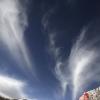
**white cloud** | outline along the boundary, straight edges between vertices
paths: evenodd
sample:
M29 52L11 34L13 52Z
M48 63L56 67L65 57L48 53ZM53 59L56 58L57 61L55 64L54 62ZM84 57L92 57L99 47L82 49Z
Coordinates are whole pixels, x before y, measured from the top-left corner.
M65 67L61 65L63 65L63 63L59 61L59 62L56 63L55 71L57 79L59 80L61 85L62 91L62 96L65 96L66 90L66 88L69 82L68 80L69 80L68 76L67 78L62 67ZM61 69L62 69L62 70L61 71Z
M31 68L31 64L30 59L28 53L28 51L25 44L24 37L24 33L23 35L26 25L27 27L27 20L26 16L27 17L25 13L24 7L21 5L20 0L0 0L0 44L1 44L7 48L5 49L8 49L13 56L20 64L24 64L29 67Z
M73 100L75 100L79 92L81 92L90 84L88 83L93 81L97 82L100 81L100 66L99 68L100 62L100 46L98 44L100 41L100 39L95 37L91 38L88 38L91 40L87 40L86 34L89 34L86 32L89 32L88 28L84 28L80 34L76 41L73 45L70 53L68 58L65 58L63 62L62 57L62 55L60 53L60 47L57 47L56 44L56 40L57 39L53 38L58 36L53 33L49 35L50 41L50 51L53 55L55 59L56 66L55 67L55 75L58 80L59 80L62 90L62 95L63 97L66 92L68 84L70 86L72 86L73 96ZM53 37L52 39L50 35L54 36Z
M71 88L73 92L73 100L77 97L78 93L85 89L88 84L89 86L89 82L95 81L99 81L100 83L100 66L99 68L100 62L100 37L99 37L93 34L97 34L97 32L100 33L99 31L100 21L98 20L94 24L94 22L89 24L88 26L83 29L82 30L82 31L74 43L70 51L69 56L68 58L63 58L62 60L62 54L61 56L60 47L58 43L57 45L59 38L59 33L57 36L57 30L54 30L50 28L50 17L52 13L53 12L47 12L42 21L43 26L44 24L44 29L48 32L49 42L49 50L53 57L54 57L55 65L55 73L54 71L55 76L59 81L60 85L62 89L61 93L59 94L63 93L62 94L63 97L66 92L68 84ZM70 3L72 2L69 0L69 4ZM87 35L91 34L90 37Z
M88 85L89 87L89 83L92 82L96 82L100 81L100 77L99 79L100 73L100 66L99 68L100 62L100 48L99 44L97 47L97 45L100 41L100 39L95 37L87 39L86 35L89 34L89 29L83 29L82 32L76 41L77 42L73 44L70 55L68 59L68 68L69 68L71 72L71 76L70 74L72 80L73 88L73 100L76 100L77 98L78 93L83 91ZM92 32L91 34L93 34Z
M58 47L56 47L56 39L55 41L56 36L56 32L54 33L49 34L49 43L50 41L49 48L50 52L52 53L55 60L56 65L55 66L55 72L54 72L56 77L59 81L61 86L61 90L62 89L60 94L64 97L65 95L67 86L69 82L70 78L68 77L66 77L66 73L68 76L70 75L68 75L69 73L68 71L65 71L66 69L65 70L66 62L62 62L62 55L60 55L60 48ZM66 72L67 72L68 72L67 74Z
M12 99L20 99L35 100L41 100L36 97L35 97L34 93L32 94L27 93L30 92L32 88L33 87L30 87L29 83L24 80L22 80L12 77L8 75L0 74L0 96L5 98Z
M69 64L68 66L71 71L71 75L73 87L73 91L74 95L73 96L73 100L75 100L76 96L79 91L79 89L81 90L83 84L87 83L88 79L88 77L90 73L89 71L88 74L87 74L87 70L90 68L93 63L95 63L95 59L97 58L97 53L96 49L92 47L91 49L90 47L87 42L87 44L83 43L85 42L84 39L85 37L84 36L85 32L84 34L85 31L83 29L83 31L79 37L76 42L73 46L69 57ZM85 77L84 75L88 75L88 76Z
M11 99L16 98L14 99L19 98L27 98L27 96L24 91L26 91L24 89L26 85L26 83L20 80L14 78L8 77L10 76L0 75L0 96L2 96L8 98L13 98Z

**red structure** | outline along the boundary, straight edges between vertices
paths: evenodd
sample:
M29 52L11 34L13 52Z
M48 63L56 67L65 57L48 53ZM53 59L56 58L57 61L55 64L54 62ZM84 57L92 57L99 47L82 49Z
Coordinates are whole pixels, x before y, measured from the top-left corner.
M86 91L79 99L80 100L89 100L89 95Z

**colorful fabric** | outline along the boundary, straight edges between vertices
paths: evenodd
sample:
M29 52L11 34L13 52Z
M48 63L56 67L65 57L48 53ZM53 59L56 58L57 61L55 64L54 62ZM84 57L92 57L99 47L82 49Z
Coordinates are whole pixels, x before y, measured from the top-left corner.
M89 95L86 91L80 98L79 100L89 100Z
M95 89L94 89L90 91L86 92L81 96L79 100L100 100L100 87Z

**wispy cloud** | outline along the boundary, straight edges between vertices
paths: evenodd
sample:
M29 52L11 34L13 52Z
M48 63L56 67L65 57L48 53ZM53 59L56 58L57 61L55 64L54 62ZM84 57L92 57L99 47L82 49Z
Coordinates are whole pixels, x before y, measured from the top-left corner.
M55 61L55 75L58 80L59 80L61 87L62 91L61 92L62 96L65 96L66 90L66 88L69 83L70 79L69 74L69 70L68 69L66 70L67 65L67 61L62 61L62 55L60 53L60 47L57 47L56 44L56 39L55 39L57 35L56 36L56 32L54 33L49 34L49 43L50 41L49 48L50 52L52 53Z
M17 100L21 99L34 100L45 100L43 99L39 99L41 98L36 96L36 95L34 88L33 90L30 84L27 80L20 79L10 75L3 73L1 74L0 75L0 97L2 97L7 98L11 100L14 99L19 99ZM31 93L30 91L34 91L34 92Z
M17 99L22 98L26 98L29 97L25 94L24 90L25 91L24 89L26 85L26 83L20 80L13 78L10 77L5 75L0 75L0 96L2 96L6 98L15 99L19 98Z
M27 48L26 47L24 39L24 32L25 28L27 25L27 18L24 7L21 4L20 0L0 0L0 43L9 50L12 55L18 62L18 63L23 64L24 64L29 67L31 68L31 64Z
M54 59L55 63L54 74L58 81L59 79L59 83L61 87L61 93L60 93L62 97L63 98L67 92L67 86L71 87L71 89L73 93L73 100L77 99L77 97L81 91L82 93L84 89L86 89L89 84L89 83L93 82L100 81L100 66L99 68L100 62L100 34L98 37L98 33L100 33L100 29L99 28L100 24L100 20L97 20L92 22L88 25L85 28L81 29L80 35L78 36L77 37L73 44L69 44L72 45L70 51L68 55L68 56L63 58L62 51L59 43L60 43L59 39L60 37L58 36L62 36L59 31L61 29L57 29L57 26L53 27L55 23L52 22L52 18L53 14L55 11L53 8L51 13L50 10L45 14L43 18L42 23L44 27L44 29L47 33L49 40L49 44L48 49L49 47L49 52ZM69 3L73 3L70 0L69 1ZM65 34L67 34L67 28L66 30L65 28L66 32ZM63 37L61 37L62 42L63 41ZM73 38L75 37L73 36L72 36ZM68 39L67 36L66 39ZM70 32L69 33L70 35ZM57 94L56 95L57 97Z
M54 58L55 64L55 76L59 81L62 89L61 92L63 97L64 97L67 89L67 86L70 86L73 92L73 100L77 99L77 95L85 89L89 84L89 82L96 81L100 80L99 76L100 74L100 66L99 68L100 62L100 46L98 45L100 42L100 38L95 35L93 36L95 37L88 36L90 33L91 31L92 36L96 31L96 34L98 29L95 29L94 25L99 24L92 22L95 24L92 24L84 28L76 40L73 44L68 57L67 58L63 58L61 51L61 47L57 45L57 38L59 38L57 34L57 30L52 30L52 29L48 31L49 43L49 48L50 52ZM50 29L48 24L45 24L45 22L42 24L47 26L44 27L48 27L45 29ZM93 32L90 30L94 29L94 31ZM48 21L46 21L48 23L50 22Z
M86 37L85 37L88 31L85 29L83 29L82 32L78 38L77 37L76 43L73 44L71 51L68 58L66 58L65 62L64 62L58 59L61 59L61 55L56 57L56 62L55 71L57 79L60 81L61 85L63 92L62 90L63 95L63 97L66 92L67 85L72 86L73 94L73 100L75 100L79 92L80 92L85 88L86 88L87 85L88 87L89 82L96 81L100 80L99 76L100 74L100 70L99 65L100 65L99 61L100 57L99 53L100 47L96 44L100 41L98 40L95 41L95 39L86 40ZM60 52L61 51L57 52L60 53ZM54 50L56 51L56 49ZM54 53L56 54L56 52Z
M96 64L96 59L98 58L98 54L99 54L97 50L97 48L96 48L91 44L91 46L88 44L90 43L93 43L93 41L88 41L88 43L84 41L85 39L85 35L86 33L84 29L81 34L78 38L76 42L73 46L71 50L71 51L68 61L69 61L69 65L68 66L71 71L71 75L73 87L73 100L75 100L78 92L85 87L82 85L86 85L89 81L92 81L93 77L90 77L96 74L95 73L94 71L92 74L91 70L91 67Z
M67 73L66 72L68 71L65 71L66 62L63 62L62 59L62 55L60 53L61 48L59 46L58 48L56 44L57 40L56 42L57 36L57 31L54 30L50 28L50 24L51 26L50 21L50 17L55 11L55 9L53 8L49 10L48 11L43 17L42 22L43 27L44 25L44 30L48 32L48 36L49 40L48 49L51 56L53 56L55 63L54 74L57 79L58 81L59 79L60 87L61 91L60 92L59 98L65 97L64 96L66 92L66 88L68 84L69 81L67 80L70 80L68 76L67 78L66 75L67 74L69 76L69 72ZM55 97L58 98L57 95L57 93L55 93Z

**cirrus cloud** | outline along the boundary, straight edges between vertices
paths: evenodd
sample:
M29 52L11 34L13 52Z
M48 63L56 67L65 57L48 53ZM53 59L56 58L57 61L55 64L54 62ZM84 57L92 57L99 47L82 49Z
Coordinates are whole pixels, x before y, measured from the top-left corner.
M1 96L8 98L12 99L16 98L14 99L21 98L27 98L27 96L24 91L24 90L26 83L20 80L13 78L10 77L5 75L0 75L0 96Z

